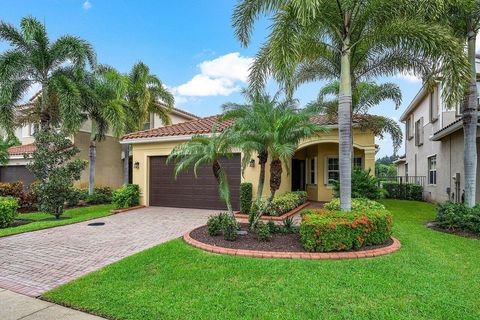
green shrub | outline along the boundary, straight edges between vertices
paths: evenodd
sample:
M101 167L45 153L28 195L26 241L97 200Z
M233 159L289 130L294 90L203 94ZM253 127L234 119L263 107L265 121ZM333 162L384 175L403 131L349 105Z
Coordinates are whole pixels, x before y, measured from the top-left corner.
M423 198L423 188L421 185L410 183L403 183L401 184L397 182L382 182L382 186L385 191L387 198L398 199L410 200L414 200L421 201Z
M237 231L239 230L239 225L235 218L225 213L220 220L221 220L222 229L223 235L225 240L230 241L234 241L236 240L238 235Z
M17 210L19 207L18 201L16 198L12 197L0 197L0 228L5 228L7 227L14 221L17 214Z
M267 223L268 228L269 226L270 233L275 234L273 233L278 233L280 231L280 227L275 224L274 221L270 220Z
M437 206L437 213L436 220L437 224L444 228L451 230L461 230L471 232L480 235L480 205L477 205L473 208L468 208L465 204L461 203L446 202Z
M134 184L130 184L116 190L112 194L112 202L115 208L118 209L122 208L126 208L138 205L140 201L140 190L138 185Z
M384 205L378 202L372 200L361 198L353 198L351 203L351 207L352 211L359 211L378 210L385 209ZM340 200L339 198L335 198L322 206L326 209L330 211L340 211Z
M375 200L382 198L384 194L384 190L379 186L379 182L376 177L371 175L371 170L365 170L357 168L354 168L352 172L352 180L351 184L352 192L352 198L365 198ZM340 190L340 181L332 181L333 186L334 196L339 198Z
M16 181L18 182L6 183L0 183L0 197L8 197L21 198L22 194L23 194L24 186L22 182L20 181Z
M99 204L106 204L111 202L112 200L112 196L109 196L105 194L101 193L94 192L93 194L87 196L86 201L87 203L92 205ZM138 200L137 203L138 205Z
M218 215L214 216L211 216L208 218L207 225L208 234L211 236L217 236L221 234L222 230L222 224L221 217Z
M271 230L268 224L264 224L263 222L259 222L256 227L255 231L257 236L257 239L260 241L270 241L271 239Z
M280 195L275 196L270 205L266 210L265 215L272 216L279 216L288 212L305 203L307 199L307 194L303 191L297 191L293 192L290 192ZM258 212L259 208L258 209L254 203L251 211L254 213ZM265 201L261 201L260 207L261 209L265 205Z
M252 183L246 182L244 182L240 184L240 212L245 214L249 214L251 209L252 203L252 198L253 190L252 192L253 187Z
M323 209L311 209L308 214L303 214L300 229L301 240L305 250L309 251L318 252L341 251L353 249L358 249L364 246L384 243L391 237L391 223L392 219L391 215L387 210L357 211L352 212L330 211Z
M293 233L297 230L296 229L293 222L293 218L289 217L283 221L283 225L282 232L285 233Z

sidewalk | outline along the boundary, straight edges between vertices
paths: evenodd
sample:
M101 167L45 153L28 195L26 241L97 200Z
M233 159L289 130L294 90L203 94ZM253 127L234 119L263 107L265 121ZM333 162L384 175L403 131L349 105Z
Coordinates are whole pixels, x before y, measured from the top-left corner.
M53 319L72 320L102 320L103 318L98 317L41 300L16 293L0 288L0 319L5 320L49 320Z

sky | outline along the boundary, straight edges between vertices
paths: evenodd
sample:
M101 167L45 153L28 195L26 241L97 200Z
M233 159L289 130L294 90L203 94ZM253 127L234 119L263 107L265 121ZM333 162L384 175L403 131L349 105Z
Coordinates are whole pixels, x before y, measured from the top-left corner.
M240 89L247 86L248 70L255 54L267 35L270 21L263 19L256 23L251 43L247 48L242 47L234 35L234 31L231 25L231 16L237 0L189 0L163 1L145 0L139 1L127 0L0 0L0 19L18 26L20 19L28 15L34 16L45 23L51 40L65 34L75 35L89 42L96 50L98 63L110 65L123 72L127 72L135 62L144 61L150 68L175 95L177 107L201 116L205 116L220 113L222 104L226 102L242 102L242 97L239 93ZM395 109L393 102L387 101L371 109L371 113L388 116L397 120L421 87L421 80L412 75L399 75L394 77L378 79L377 82L393 82L400 86L403 98L401 108ZM304 85L298 89L295 95L303 105L316 98L319 90L325 83L316 82ZM383 140L377 139L380 148L376 158L393 154L392 141L388 135ZM7 48L5 44L0 43L0 52ZM402 147L399 154L404 152Z

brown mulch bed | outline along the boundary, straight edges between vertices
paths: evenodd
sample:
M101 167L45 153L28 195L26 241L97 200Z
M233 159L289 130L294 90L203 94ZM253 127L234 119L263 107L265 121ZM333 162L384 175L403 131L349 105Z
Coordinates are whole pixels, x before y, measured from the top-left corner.
M447 229L440 226L434 222L433 221L426 224L426 227L436 231L450 234L467 238L475 239L476 240L480 240L480 236L474 233L466 231L455 229Z
M266 242L258 240L255 233L248 231L248 224L241 224L241 230L249 232L245 235L238 235L237 240L235 241L228 241L224 239L222 235L213 237L208 234L207 225L194 230L190 234L191 238L204 243L215 246L234 249L239 249L261 251L286 252L308 252L302 247L299 233L287 234L272 234L271 240ZM390 246L394 241L390 238L386 243L378 245L367 246L357 250L343 251L346 252L350 252L370 250L386 247Z
M19 219L17 220L13 220L15 221L8 226L9 227L15 227L24 225L28 224L35 221L30 220L25 220Z

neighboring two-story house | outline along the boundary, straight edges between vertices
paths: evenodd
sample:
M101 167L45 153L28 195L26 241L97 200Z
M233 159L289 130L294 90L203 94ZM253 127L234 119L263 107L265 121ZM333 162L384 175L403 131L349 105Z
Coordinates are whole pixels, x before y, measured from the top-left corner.
M463 200L464 184L463 150L464 152L463 129L460 106L454 107L447 106L442 98L442 89L440 84L430 93L423 86L399 119L405 124L405 157L396 161L398 176L405 177L403 181L415 182L424 185L424 197L426 201L439 202L450 200L459 202ZM480 93L480 56L477 56L477 86ZM477 179L477 191L476 198L480 200L480 184L478 183L480 175L480 166L478 166ZM477 147L480 152L480 139L477 138Z
M33 135L36 127L33 123L22 127L16 128L15 133L16 137L20 140L21 145L12 147L8 150L9 156L9 162L0 167L0 182L9 182L22 181L27 188L35 179L32 173L27 169L26 165L29 161L28 154L35 150L34 139ZM107 186L113 188L117 188L121 186L123 182L123 149L118 140L113 134L108 134L104 140L97 143L97 151L95 184L98 186ZM89 119L83 124L78 132L70 138L74 144L80 151L77 157L88 161L89 157L89 150L91 127L91 123ZM171 120L173 124L198 119L197 116L182 110L174 108L171 112ZM145 129L162 127L164 125L158 116L152 115L145 125ZM82 174L80 180L74 184L78 187L88 187L88 167ZM18 108L28 108L32 102L18 106Z

